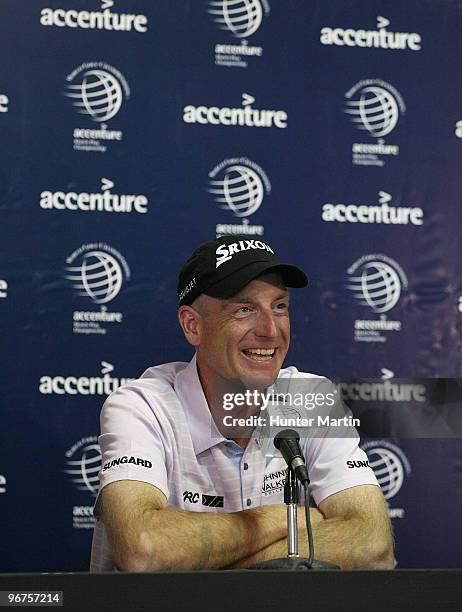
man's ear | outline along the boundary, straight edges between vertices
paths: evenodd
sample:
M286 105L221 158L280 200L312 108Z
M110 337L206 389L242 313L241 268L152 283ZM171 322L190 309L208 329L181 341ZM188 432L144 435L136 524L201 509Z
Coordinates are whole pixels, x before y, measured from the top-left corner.
M199 312L190 306L181 306L178 311L178 320L187 341L192 345L196 347L200 345L202 325L201 327L202 318Z

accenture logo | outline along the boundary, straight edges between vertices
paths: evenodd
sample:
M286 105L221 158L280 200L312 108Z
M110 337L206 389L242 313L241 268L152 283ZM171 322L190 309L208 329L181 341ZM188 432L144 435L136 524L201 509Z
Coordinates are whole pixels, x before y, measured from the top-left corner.
M373 440L375 441L366 442L360 446L367 454L370 466L373 470L386 500L390 500L398 494L404 484L405 478L411 474L411 466L404 452L397 446L385 440ZM400 508L389 508L389 513L392 518L404 518L404 509Z
M100 470L102 459L97 436L92 436L83 438L74 444L65 454L67 460L65 463L66 467L63 471L69 476L69 480L76 486L77 490L85 491L96 497L99 486L99 481L98 474Z
M421 50L421 44L422 40L420 34L404 32L391 32L386 29L390 22L386 17L377 16L377 30L368 30L360 29L323 27L321 30L320 42L324 45L328 45L369 48L377 48L395 50L408 50L417 51Z
M401 382L394 382L391 380L384 379L381 381L355 382L339 382L339 389L341 390L342 398L346 401L379 402L415 402L422 403L426 401L426 390L425 385Z
M364 80L354 85L345 95L347 102L344 112L348 114L357 129L367 131L371 136L379 138L387 135L393 131L397 124L401 114L405 113L406 108L400 93L391 85L381 80Z
M89 297L94 303L104 304L114 299L120 291L124 281L130 279L130 270L124 257L115 249L103 243L96 243L92 244L84 244L75 251L65 260L68 265L66 269L67 273L65 278L71 282L74 289L79 295Z
M246 158L231 158L223 161L209 173L209 186L207 190L213 197L214 201L219 204L221 209L230 211L237 217L242 218L251 216L260 208L265 195L271 193L271 184L266 174L260 166Z
M183 121L186 123L193 123L229 126L262 127L274 127L282 129L286 129L288 116L286 112L282 110L264 110L254 109L251 105L255 102L255 98L246 93L242 93L242 108L219 107L213 106L209 107L201 105L201 106L186 105L183 110Z
M124 76L115 68L103 62L83 63L65 78L68 82L67 91L64 95L71 99L73 106L77 108L77 113L89 115L93 121L102 123L114 117L120 110L123 100L130 98L130 89Z
M326 222L355 223L371 224L410 225L423 226L423 210L418 207L412 207L392 206L388 204L392 199L392 195L384 191L378 191L378 204L367 205L324 203L322 210L322 219Z
M130 213L134 212L142 214L147 213L148 200L146 196L142 195L123 195L113 194L110 190L114 187L114 183L110 179L101 178L101 190L99 193L75 192L65 192L59 191L55 192L47 191L42 191L40 195L40 208L47 210L62 210L94 212Z
M259 28L262 22L264 16L269 14L269 3L265 0L209 0L207 11L211 16L219 29L228 31L235 37L240 39L249 37L255 33Z
M40 15L40 24L43 26L51 26L63 28L74 28L115 31L122 31L127 32L132 31L143 33L147 31L148 20L146 16L141 14L115 13L110 11L114 4L114 0L101 0L101 11L85 11L70 9L56 8L58 9L46 8L42 9Z
M122 378L114 377L110 374L114 369L113 364L103 361L101 363L101 372L102 376L84 377L68 376L52 376L46 375L41 377L39 383L39 392L44 395L82 395L86 396L91 395L107 396L108 395L130 380L129 378Z
M351 290L360 304L370 307L375 313L385 313L392 309L400 299L402 289L407 287L408 283L405 273L396 261L384 255L375 254L364 256L358 260L348 269L349 281L347 289Z

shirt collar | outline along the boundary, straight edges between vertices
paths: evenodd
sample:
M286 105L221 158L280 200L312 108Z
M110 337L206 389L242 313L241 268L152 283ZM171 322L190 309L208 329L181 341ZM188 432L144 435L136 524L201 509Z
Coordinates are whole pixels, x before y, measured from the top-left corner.
M219 431L213 419L201 385L197 370L196 355L194 356L187 366L176 377L174 383L175 390L184 409L196 455L218 444L226 439Z

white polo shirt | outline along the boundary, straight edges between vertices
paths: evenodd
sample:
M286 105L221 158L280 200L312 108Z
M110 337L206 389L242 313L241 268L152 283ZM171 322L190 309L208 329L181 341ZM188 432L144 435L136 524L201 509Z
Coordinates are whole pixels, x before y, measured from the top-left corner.
M122 386L106 400L101 413L101 435L99 439L102 455L102 467L100 473L100 490L109 483L121 480L136 480L151 484L163 492L171 506L190 511L207 512L235 512L268 504L283 503L283 486L286 464L282 456L270 457L263 455L260 441L252 438L245 449L221 435L213 420L200 383L194 356L190 363L176 362L149 368L141 377ZM347 460L367 460L367 456L358 446L359 438L325 438L308 439L303 449L311 482L311 492L316 503L341 490L363 484L379 485L370 467L348 468ZM95 572L116 570L104 525L100 517L97 498L95 506L95 522L90 571ZM300 373L293 366L280 371L279 377L314 376Z

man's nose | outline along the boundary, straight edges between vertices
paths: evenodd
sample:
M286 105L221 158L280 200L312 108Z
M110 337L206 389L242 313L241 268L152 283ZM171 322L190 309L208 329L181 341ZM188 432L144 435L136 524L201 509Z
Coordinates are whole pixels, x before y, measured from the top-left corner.
M258 316L257 324L255 330L255 335L263 337L274 338L278 335L278 330L275 319L274 313L270 310L271 311L261 311Z

